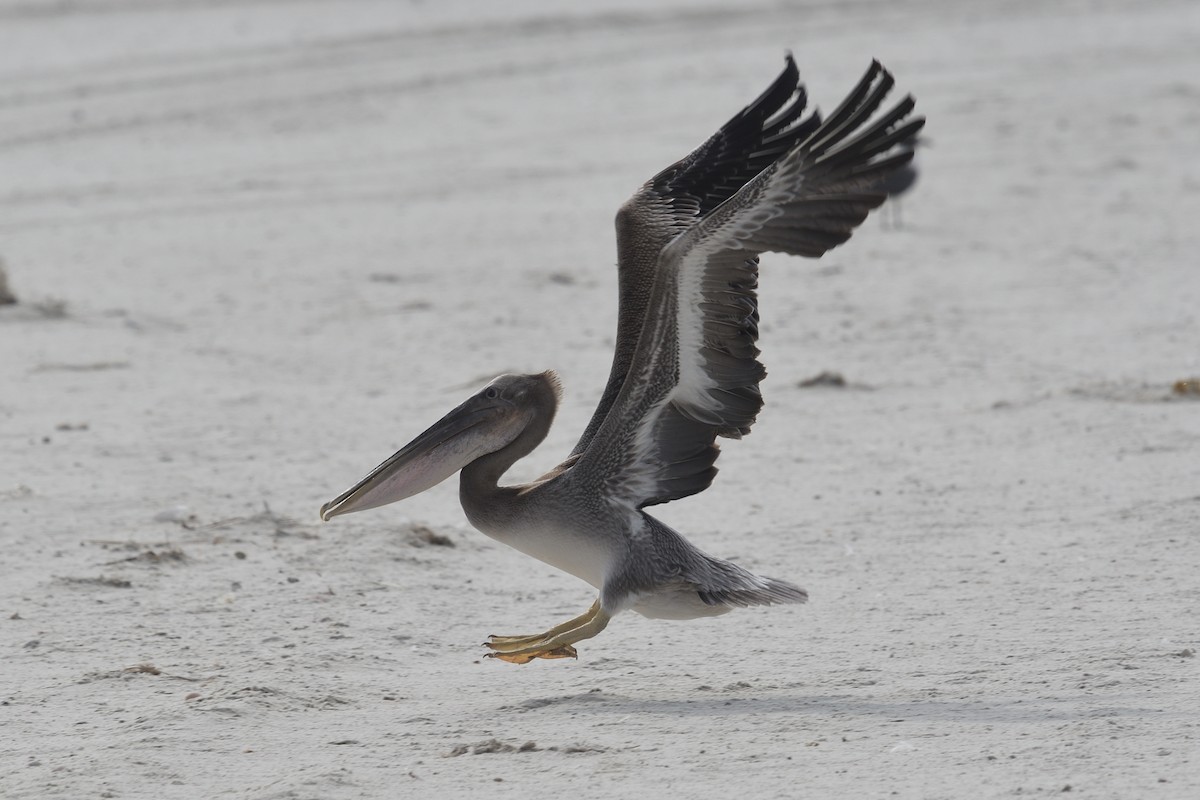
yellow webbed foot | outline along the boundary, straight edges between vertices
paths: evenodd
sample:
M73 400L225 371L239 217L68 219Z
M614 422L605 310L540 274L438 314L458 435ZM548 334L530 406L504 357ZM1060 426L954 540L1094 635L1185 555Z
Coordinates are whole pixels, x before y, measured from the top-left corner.
M605 628L610 618L597 600L587 612L541 634L526 636L491 636L484 646L493 650L486 657L499 659L509 663L524 664L538 658L550 659L577 658L577 652L572 645L577 642L595 636Z
M494 658L516 664L525 664L537 658L550 659L577 658L577 651L571 645L564 645L551 650L516 653L492 652L485 655L486 658Z
M542 640L547 637L547 633L528 635L489 635L488 640L483 646L499 645L503 646L514 645L526 645L535 643Z

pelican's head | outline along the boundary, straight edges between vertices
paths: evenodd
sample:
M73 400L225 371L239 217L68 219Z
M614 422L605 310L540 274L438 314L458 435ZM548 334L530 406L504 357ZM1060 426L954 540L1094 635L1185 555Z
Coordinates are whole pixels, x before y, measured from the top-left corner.
M501 375L390 457L354 486L323 506L320 512L323 521L342 514L374 508L413 496L438 484L478 458L512 445L535 420L542 421L547 429L555 411L560 391L557 375L549 371L535 375ZM545 435L544 429L537 438Z

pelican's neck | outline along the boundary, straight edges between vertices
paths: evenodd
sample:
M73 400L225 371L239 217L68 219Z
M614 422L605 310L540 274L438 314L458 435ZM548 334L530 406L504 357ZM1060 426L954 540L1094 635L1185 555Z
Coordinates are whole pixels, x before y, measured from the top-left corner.
M529 454L544 440L550 429L555 410L552 405L548 412L535 413L528 424L514 441L497 451L481 456L464 467L460 474L460 500L471 522L482 529L490 522L496 522L508 512L514 511L513 505L521 486L500 486L499 481L515 462Z

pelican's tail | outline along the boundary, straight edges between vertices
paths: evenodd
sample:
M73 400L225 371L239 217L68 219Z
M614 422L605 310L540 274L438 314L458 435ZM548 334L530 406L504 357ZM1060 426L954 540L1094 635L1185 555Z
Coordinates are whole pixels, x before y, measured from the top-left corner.
M809 595L804 589L789 582L756 574L735 563L706 554L656 518L642 512L653 540L653 553L636 555L606 583L601 595L605 606L617 610L628 607L646 617L664 619L689 619L721 615L736 608L785 604L799 604L807 601Z
M789 582L748 573L750 580L740 581L740 585L699 590L699 597L706 604L712 606L742 607L783 604L797 604L806 602L808 598L807 591Z
M700 569L694 569L690 577L696 587L700 599L705 605L726 610L741 607L805 603L809 597L807 591L789 582L755 574L734 563L703 554L704 563Z
M753 574L732 563L710 557L703 576L692 575L683 581L674 581L651 591L637 593L629 608L648 618L683 620L722 615L736 608L784 604L797 604L806 602L808 596L805 590L789 582Z

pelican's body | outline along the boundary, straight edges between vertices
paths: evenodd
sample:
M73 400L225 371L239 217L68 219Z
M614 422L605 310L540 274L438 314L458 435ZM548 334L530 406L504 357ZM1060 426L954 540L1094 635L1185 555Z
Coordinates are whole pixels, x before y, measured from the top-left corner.
M592 584L600 594L588 612L538 635L490 637L491 655L514 663L576 655L572 644L599 633L613 616L629 608L651 618L684 619L722 614L736 607L805 602L806 591L788 582L762 576L703 552L645 511L645 507L701 492L714 480L718 436L739 438L749 431L763 402L757 386L766 373L758 361L756 285L759 252L774 251L815 257L842 242L885 197L877 182L911 159L911 149L896 148L916 135L924 120L905 121L914 104L908 97L867 127L893 82L876 62L844 103L823 123L816 114L802 118L806 97L791 56L783 73L767 91L686 158L653 177L622 207L617 217L620 294L617 347L609 379L597 410L568 460L530 485L502 486L504 473L545 439L558 405L560 388L555 374L501 375L374 470L358 484L322 508L322 518L384 505L419 493L460 470L460 499L471 524L492 538Z
M704 601L694 587L708 587L710 591L748 591L757 593L774 586L780 602L803 599L803 590L769 579L763 579L731 563L705 555L675 531L642 510L609 501L601 493L582 490L567 470L531 487L497 487L489 479L484 484L470 467L462 471L460 497L470 524L492 538L589 583L601 592L601 604L613 614L629 608L651 618L686 619L725 613L733 606ZM553 382L552 375L520 376L531 381ZM662 566L670 565L672 575L665 573Z

